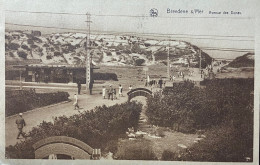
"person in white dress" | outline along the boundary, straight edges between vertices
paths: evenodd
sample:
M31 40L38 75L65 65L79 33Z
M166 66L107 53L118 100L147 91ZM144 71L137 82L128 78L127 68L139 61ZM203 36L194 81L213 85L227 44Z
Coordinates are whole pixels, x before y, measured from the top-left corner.
M74 94L74 99L75 101L73 105L74 105L74 110L76 110L76 108L79 109L78 101L78 97L77 94Z
M106 90L105 86L103 86L102 91L102 95L104 100L106 95Z
M119 87L119 91L118 94L119 92L119 97L122 97L123 96L122 91L123 89L120 83Z

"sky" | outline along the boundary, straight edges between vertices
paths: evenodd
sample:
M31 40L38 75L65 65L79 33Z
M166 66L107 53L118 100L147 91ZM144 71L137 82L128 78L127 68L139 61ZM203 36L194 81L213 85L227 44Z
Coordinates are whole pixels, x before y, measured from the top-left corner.
M178 40L184 40L200 47L213 47L224 48L247 49L254 49L255 23L254 9L255 9L254 3L248 3L251 1L239 0L234 1L220 0L213 1L195 0L167 0L161 1L149 0L135 0L129 1L123 0L119 1L107 0L105 1L99 0L12 0L6 0L4 5L5 7L5 22L7 23L55 27L81 29L86 30L86 13L91 13L91 31L97 31L105 33L111 31L120 33L125 32L133 32L139 34L155 33L156 35L163 34L173 34L172 38ZM215 58L224 58L231 59L246 53L241 53L233 52L215 51L203 50ZM167 9L178 10L192 10L196 9L203 10L203 13L197 14L191 14L167 13ZM84 15L74 15L38 13L25 13L16 11L42 12L63 13L75 13ZM6 29L18 30L23 29L31 30L31 28L11 25L6 25ZM53 33L61 31L56 29L35 28L47 33ZM158 17L150 17L149 11L154 8L158 10ZM217 12L229 11L228 15L211 15L208 11ZM237 11L241 13L240 15L234 15L229 13L232 11ZM165 35L167 39L170 35Z

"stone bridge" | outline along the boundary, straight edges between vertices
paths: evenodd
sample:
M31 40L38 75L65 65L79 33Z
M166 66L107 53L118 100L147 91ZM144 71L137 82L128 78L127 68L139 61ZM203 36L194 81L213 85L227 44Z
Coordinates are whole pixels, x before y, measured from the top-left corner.
M127 93L128 97L128 101L129 101L133 98L137 96L142 96L149 97L153 96L153 92L150 90L146 88L136 88L132 90Z

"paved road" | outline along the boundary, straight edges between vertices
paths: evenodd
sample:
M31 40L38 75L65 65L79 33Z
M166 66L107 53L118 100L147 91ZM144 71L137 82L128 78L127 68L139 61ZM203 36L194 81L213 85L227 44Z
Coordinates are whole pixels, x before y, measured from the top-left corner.
M78 110L74 110L73 101L72 102L61 103L53 106L49 106L40 108L30 111L26 112L23 116L25 120L27 125L24 129L25 132L29 132L32 128L40 124L43 120L46 121L53 121L53 118L56 117L64 115L67 116L71 116L75 114L79 113ZM127 101L127 97L122 97L117 100L111 100L103 99L101 95L97 90L93 95L89 95L83 94L78 96L79 100L79 106L83 109L80 109L81 112L90 110L97 106L105 104L105 105L110 106L111 106L117 103L122 103L126 101ZM5 134L6 142L6 146L13 145L22 140L24 139L21 139L17 140L16 138L18 131L15 122L18 116L16 115L17 116L6 117L5 122L6 136ZM73 93L75 93L76 89L67 91L70 93L70 98L73 100L72 95L73 97ZM57 87L57 90L59 90L59 87Z

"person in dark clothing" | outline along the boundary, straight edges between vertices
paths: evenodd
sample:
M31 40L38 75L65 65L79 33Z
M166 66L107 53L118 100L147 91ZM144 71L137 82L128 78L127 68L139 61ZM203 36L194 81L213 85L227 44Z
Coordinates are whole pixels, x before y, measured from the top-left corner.
M110 86L110 87L108 91L108 101L111 97L111 100L113 100L113 93L114 91L111 85Z
M81 82L79 80L77 84L78 91L78 95L80 95L81 87Z
M18 132L17 139L19 139L20 135L22 135L24 139L26 137L24 132L23 131L23 127L26 126L25 120L23 119L22 114L23 113L19 113L19 117L20 118L16 119L17 129L18 127Z
M92 94L93 83L92 81L89 85L89 90L91 96Z
M158 82L158 83L161 89L162 87L163 81L161 77L159 81Z

